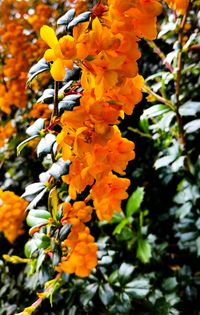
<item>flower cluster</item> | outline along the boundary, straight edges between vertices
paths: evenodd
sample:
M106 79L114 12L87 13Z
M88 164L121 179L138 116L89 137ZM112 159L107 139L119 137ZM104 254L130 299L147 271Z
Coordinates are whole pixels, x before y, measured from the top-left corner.
M63 160L71 160L68 174L62 177L64 182L68 184L68 192L72 200L76 200L78 194L90 192L84 201L88 202L92 200L97 217L101 220L111 220L114 211L121 211L121 201L129 196L126 191L130 183L129 179L121 178L129 161L134 158L134 143L122 137L120 130L117 126L126 114L131 114L135 105L142 99L141 89L143 85L143 78L138 75L137 61L140 56L138 45L139 38L154 39L156 35L156 16L161 12L162 8L158 0L142 0L134 1L108 0L106 4L99 2L94 7L89 21L81 23L74 27L72 35L65 35L58 40L53 29L45 25L41 29L41 36L51 49L45 51L44 58L51 63L51 74L55 81L62 81L66 74L66 69L72 69L75 62L82 70L81 78L77 86L81 85L83 90L80 94L80 106L76 107L71 111L64 111L60 121L62 129L57 137L58 151L62 153ZM87 276L97 263L96 252L96 246L94 240L84 222L89 221L91 214L91 207L75 201L72 207L68 202L64 207L64 222L72 224L72 231L64 243L69 253L64 256L59 268L70 273L74 272L80 276Z
M71 231L69 235L62 245L64 250L67 249L67 256L63 258L63 260L58 268L60 270L70 273L75 273L77 276L84 277L88 276L92 269L96 266L97 262L97 246L94 241L94 237L91 236L89 228L85 226L85 222L91 221L91 214L93 210L92 206L87 206L84 202L80 201L78 202L74 202L73 206L67 202L62 205L63 209L63 216L62 223L67 223L72 225Z
M23 234L23 222L25 218L25 208L27 207L28 203L23 199L13 193L14 192L8 191L2 191L0 188L0 231L4 233L5 236L11 243L15 241L15 240L19 235Z
M0 3L0 11L5 13L1 16L0 37L1 44L0 53L1 57L0 64L0 110L10 115L12 104L19 108L25 108L27 104L27 96L25 92L25 89L27 77L27 73L34 60L37 60L45 50L45 44L41 39L37 39L38 32L41 26L46 23L53 11L46 4L40 4L36 6L34 15L29 15L29 7L33 1L14 1L5 0ZM13 11L15 14L16 18L13 18Z
M187 9L189 4L189 0L165 0L165 1L169 6L171 9L175 11L179 14L184 15Z
M12 121L8 121L4 126L0 126L0 147L4 146L4 145L6 142L16 131L15 127L13 125Z

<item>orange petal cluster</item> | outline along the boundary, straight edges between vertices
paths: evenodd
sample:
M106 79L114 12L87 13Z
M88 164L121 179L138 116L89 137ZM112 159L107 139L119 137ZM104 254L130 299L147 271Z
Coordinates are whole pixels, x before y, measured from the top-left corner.
M49 119L51 115L51 109L50 109L48 104L41 103L37 103L35 104L34 104L29 114L29 116L36 119L37 118L45 118Z
M45 59L52 62L51 73L55 81L63 81L67 68L71 69L72 63L77 63L82 70L80 84L83 89L81 93L80 106L76 107L71 111L65 111L61 118L61 132L57 135L58 150L62 155L63 159L71 161L68 175L63 176L63 181L68 184L68 192L72 200L76 200L78 194L89 193L85 201L93 201L94 209L100 220L111 220L114 211L121 211L121 202L128 197L127 190L130 183L129 179L121 178L127 166L128 162L134 158L134 143L123 137L117 126L126 114L132 114L135 105L142 99L141 89L143 85L143 78L139 75L137 62L141 54L138 47L139 38L154 39L156 36L156 17L163 10L158 0L109 0L100 2L93 8L90 21L78 24L73 30L73 36L64 36L58 40L53 29L44 25L41 30L41 36L50 48L44 54ZM91 207L75 201L72 206L68 203L63 205L63 211L64 215L63 222L72 224L72 229L64 244L68 251L68 256L64 256L60 268L64 271L86 277L97 263L96 252L97 248L93 238L84 223L91 219Z
M13 125L12 121L8 121L4 126L0 126L0 147L4 146L4 145L6 142L16 131L15 127Z
M42 25L47 22L48 19L52 13L52 10L46 4L40 4L36 6L34 15L29 15L29 9L33 1L15 1L3 0L0 4L0 12L2 12L0 30L0 40L1 44L0 51L1 58L0 67L0 110L8 114L12 113L10 108L14 105L19 108L25 108L27 103L26 87L27 73L34 60L38 60L45 49L45 44L41 39L37 39L37 32ZM14 14L16 18L12 18Z
M14 192L8 191L2 191L0 188L0 231L4 233L5 236L12 244L18 236L22 234L23 234L23 221L25 218L25 208L27 207L28 203L28 202L13 193Z
M63 243L63 248L67 249L67 256L63 256L63 260L57 268L65 272L71 273L75 273L77 276L84 277L88 276L97 263L97 246L94 241L94 237L91 236L89 228L85 226L84 222L88 222L91 218L91 215L93 208L84 204L86 203L81 201L79 202L75 202L72 207L71 203L66 202L62 204L63 216L62 223L68 223L72 224L72 228L70 233L66 240Z
M184 15L187 9L189 4L189 0L165 0L165 1L172 10L176 11L177 15L178 14Z

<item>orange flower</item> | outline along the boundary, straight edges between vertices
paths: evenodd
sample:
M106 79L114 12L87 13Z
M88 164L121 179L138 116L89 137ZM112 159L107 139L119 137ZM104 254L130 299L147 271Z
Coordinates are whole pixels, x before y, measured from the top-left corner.
M126 191L129 185L130 185L130 181L128 179L124 178L119 178L111 173L109 173L109 174L98 181L94 184L91 190L91 196L94 202L94 206L98 217L101 220L107 220L109 221L112 217L112 216L115 210L116 211L120 212L121 210L121 202L122 200L127 198L128 196L127 192Z
M0 231L2 231L7 239L12 243L13 243L18 236L22 234L23 234L23 222L25 218L25 208L27 207L28 203L23 199L16 195L12 192L8 191L4 191L4 193L0 188Z
M74 158L69 168L69 174L62 177L63 181L67 183L69 185L69 189L68 193L72 199L76 199L77 193L79 193L83 192L87 185L92 185L94 181L94 179L88 172L88 167L85 161L78 158Z
M73 225L70 233L67 239L63 242L63 246L68 248L68 254L63 260L60 264L58 268L65 272L71 273L75 273L78 277L86 277L90 274L92 269L97 265L97 245L94 241L94 238L90 235L90 231L88 227L84 227L86 226L78 220L74 220L74 224Z
M79 202L76 202L72 205L68 202L63 203L62 205L63 213L63 217L62 222L65 223L70 223L70 219L73 218L77 218L81 221L83 222L87 222L91 220L91 214L93 210L94 209L90 206L86 206L85 202L81 201L77 201Z
M2 147L11 136L15 133L16 133L16 129L14 127L12 123L12 121L7 122L4 126L0 126L0 147Z

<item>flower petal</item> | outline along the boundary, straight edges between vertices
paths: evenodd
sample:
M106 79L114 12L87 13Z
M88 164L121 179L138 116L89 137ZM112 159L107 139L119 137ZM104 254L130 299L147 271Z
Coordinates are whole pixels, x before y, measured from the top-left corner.
M49 47L53 48L58 44L58 40L56 36L55 31L50 27L46 25L45 25L41 27L40 31L40 35L43 40L49 45Z
M56 59L53 64L51 68L51 72L50 70L52 76L54 80L58 81L62 81L63 80L66 73L64 65L62 60L60 59Z

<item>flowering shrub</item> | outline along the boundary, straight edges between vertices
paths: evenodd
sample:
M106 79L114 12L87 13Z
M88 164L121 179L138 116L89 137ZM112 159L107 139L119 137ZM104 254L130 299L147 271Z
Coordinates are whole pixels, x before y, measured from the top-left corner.
M186 55L190 53L195 61L197 35L190 19L196 9L196 5L191 6L188 1L165 1L174 12L162 10L162 4L156 0L120 1L116 0L100 1L68 1L68 9L64 0L53 4L49 1L18 1L14 3L4 0L0 6L9 14L2 18L1 27L2 54L0 92L0 105L3 122L0 131L2 135L0 156L2 161L2 206L0 206L1 230L11 243L22 233L22 223L26 215L30 238L24 237L26 259L21 252L13 252L20 256L4 254L3 259L9 263L25 263L23 291L39 291L38 298L27 308L28 300L14 307L15 313L24 307L20 315L30 315L40 307L45 309L45 299L49 298L52 308L51 313L62 314L66 311L70 314L129 314L133 311L143 314L152 313L179 314L180 292L186 297L187 291L179 278L183 272L182 266L174 261L166 262L168 256L176 255L176 250L189 250L198 254L199 241L198 224L194 223L199 210L191 210L192 199L197 205L199 196L195 175L198 170L197 156L191 152L196 137L187 137L198 131L199 119L184 122L187 110L198 113L195 77L198 70ZM176 236L170 229L169 236L163 236L164 219L170 224L173 217ZM183 205L180 195L181 189L192 192ZM136 106L142 99L142 92L147 93L147 101L156 103L151 106L143 101L142 105ZM188 218L195 231L182 232ZM182 77L195 87L192 95L190 86L185 92ZM180 191L168 201L164 193L171 194L170 183L175 191ZM179 242L174 253L171 247L175 237ZM157 16L163 12L160 21L157 41ZM7 189L21 193L26 202ZM101 307L95 311L96 299ZM159 268L163 264L165 278ZM148 59L148 50L155 56ZM197 284L191 279L191 288ZM138 299L143 299L143 307ZM18 157L13 153L16 148ZM17 12L16 19L11 18Z

